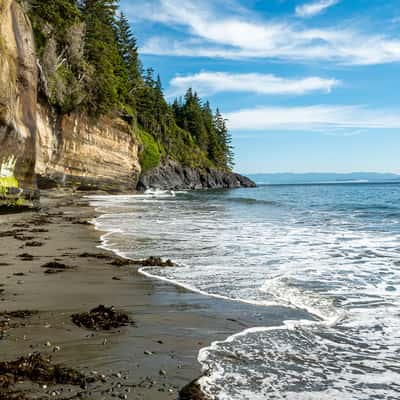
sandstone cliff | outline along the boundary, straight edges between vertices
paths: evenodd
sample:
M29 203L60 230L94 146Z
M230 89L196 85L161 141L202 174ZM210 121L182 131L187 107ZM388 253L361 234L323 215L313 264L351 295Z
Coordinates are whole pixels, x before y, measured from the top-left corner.
M48 108L39 106L37 117L36 160L36 171L39 188L54 187L58 185L74 186L84 190L102 189L110 191L117 190L135 190L140 172L140 166L138 156L138 143L127 124L123 120L103 117L95 121L85 116L77 114L58 116L51 113Z
M85 188L131 190L135 188L140 171L138 152L139 145L127 124L118 119L101 118L95 121L81 115L75 114L61 116L57 115L48 107L39 105L37 92L38 80L38 71L35 47L31 24L19 5L13 0L0 0L0 154L1 178L4 185L31 188L46 186L69 185Z
M0 158L1 174L0 179L15 179L25 187L35 187L35 176L34 172L35 162L36 109L37 99L37 72L34 40L30 23L18 5L13 0L0 0Z
M184 167L172 161L164 161L162 165L140 176L141 168L139 160L141 147L132 127L121 119L104 117L94 119L78 113L59 114L44 101L38 102L38 80L42 86L46 84L37 59L32 27L28 18L15 0L0 0L0 207L9 194L15 198L20 193L18 188L30 189L54 187L66 185L82 189L99 189L111 191L142 189L149 187L166 188L218 188L248 186L254 186L251 181L236 174L209 169L196 170ZM32 195L28 189L28 199Z

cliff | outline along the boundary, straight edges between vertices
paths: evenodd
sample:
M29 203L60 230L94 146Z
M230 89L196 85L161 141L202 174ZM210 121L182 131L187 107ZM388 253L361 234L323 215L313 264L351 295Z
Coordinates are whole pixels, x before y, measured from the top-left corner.
M139 144L127 123L119 119L112 119L104 117L93 120L81 114L58 115L48 106L39 105L37 89L38 85L38 71L35 46L31 24L19 5L13 0L0 0L0 172L0 184L4 187L20 187L33 189L61 185L71 185L81 188L93 188L109 190L134 190L141 170L138 156Z
M67 115L60 116L50 112L48 108L39 105L37 116L36 161L35 171L38 179L38 187L43 188L55 187L59 185L73 186L83 190L89 190L100 189L110 191L125 191L134 190L141 170L138 156L139 150L139 144L132 133L130 127L122 120L102 117L95 121L86 116L74 113Z
M35 164L36 107L37 101L37 73L34 41L29 21L16 3L11 0L0 0L0 154L1 176L2 181L16 179L23 187L35 188L34 168Z
M238 175L216 169L196 169L185 167L174 161L165 161L159 166L141 176L140 158L143 146L135 133L134 123L129 124L120 118L102 117L88 117L85 111L60 112L42 94L38 94L38 87L47 87L46 76L38 58L31 22L18 3L14 0L0 0L0 205L21 202L21 196L30 202L36 197L35 190L66 185L81 189L98 189L110 191L122 191L140 189L153 186L163 188L205 188L253 186L252 182ZM168 153L162 157L168 160Z

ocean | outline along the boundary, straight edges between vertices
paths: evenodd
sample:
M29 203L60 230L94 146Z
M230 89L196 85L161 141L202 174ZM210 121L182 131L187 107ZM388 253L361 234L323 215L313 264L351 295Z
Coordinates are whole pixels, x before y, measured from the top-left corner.
M297 319L285 320L283 313L281 323L273 326L266 321L202 349L197 357L205 373L200 383L205 393L218 400L273 399L304 400L353 400L400 399L400 184L342 184L282 185L262 185L257 188L213 191L166 192L150 191L143 195L131 196L91 196L91 202L102 215L95 220L96 227L104 232L103 246L129 258L137 259L155 256L172 259L178 266L171 268L141 268L140 273L210 296L253 305L255 312L261 307L282 307L302 311Z

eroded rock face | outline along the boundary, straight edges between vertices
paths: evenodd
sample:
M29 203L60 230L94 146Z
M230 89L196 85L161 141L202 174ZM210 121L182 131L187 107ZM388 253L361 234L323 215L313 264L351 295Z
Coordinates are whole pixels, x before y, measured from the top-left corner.
M47 108L39 106L37 123L36 158L36 170L39 187L44 188L60 185L74 186L79 189L90 190L99 189L111 191L116 190L135 190L140 171L140 166L138 156L139 146L137 141L126 123L122 120L103 117L96 120L77 114L66 115L62 116L52 115Z
M39 187L52 187L60 185L69 185L84 189L125 190L135 189L140 171L138 156L138 143L131 133L127 124L117 119L101 118L95 121L83 115L75 114L60 116L53 113L49 107L40 106L38 102L38 71L35 46L31 24L21 8L15 0L0 0L0 186L4 188L36 188L38 176Z
M140 178L138 185L138 190L145 190L151 188L166 190L199 189L234 188L247 187L256 187L255 183L249 179L241 175L235 173L213 169L208 169L200 170L182 166L174 161L168 160L158 167L143 174Z
M0 0L0 165L2 169L2 178L17 179L18 185L28 188L35 188L35 176L34 172L35 156L36 110L37 88L37 72L34 39L30 22L16 2L11 0Z

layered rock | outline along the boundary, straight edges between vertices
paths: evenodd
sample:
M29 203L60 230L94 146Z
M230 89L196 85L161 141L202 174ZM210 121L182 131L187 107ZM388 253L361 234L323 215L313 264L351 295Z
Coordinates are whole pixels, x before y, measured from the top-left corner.
M35 156L36 112L37 96L37 70L34 40L30 22L16 2L11 0L0 0L0 165L2 170L0 178L0 185L4 186L13 179L13 186L18 185L29 188L35 187L35 176L34 172Z
M60 185L74 186L82 190L100 189L110 191L134 190L140 173L139 154L139 145L128 125L122 120L102 117L97 120L78 114L58 116L50 113L47 107L39 107L37 122L36 161L35 171L38 178L38 184L40 188L54 187Z
M195 169L183 166L173 161L169 160L156 168L146 172L140 177L138 185L138 190L145 190L151 188L166 190L172 189L176 190L187 189L206 189L229 188L254 187L257 185L248 178L238 174L228 171L224 171L213 169Z

